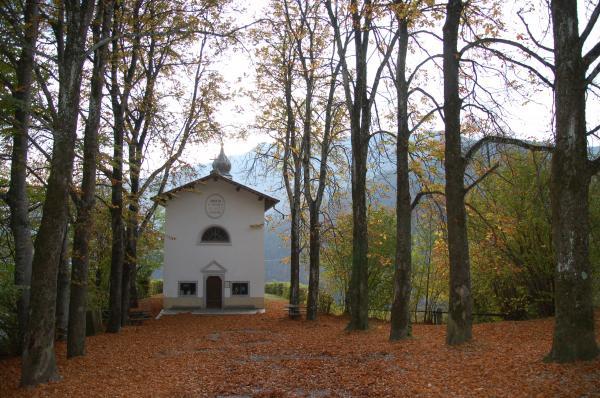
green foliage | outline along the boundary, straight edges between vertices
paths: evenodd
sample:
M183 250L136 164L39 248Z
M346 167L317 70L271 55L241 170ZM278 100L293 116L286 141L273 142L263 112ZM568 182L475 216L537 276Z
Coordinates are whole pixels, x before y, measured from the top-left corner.
M592 269L592 280L593 298L595 306L600 306L600 175L596 175L592 180L589 193L590 203L589 209L590 213L590 218L589 222L590 228L590 240L589 244L590 252L590 262Z
M388 307L392 300L395 250L395 214L393 210L385 207L372 209L369 213L369 251L368 255L369 277L368 281L369 295L369 308L378 310ZM335 229L330 229L328 234L324 234L323 253L323 260L322 265L324 269L323 275L325 291L333 297L337 298L338 304L344 303L349 284L352 261L352 218L350 214L345 214L337 217L337 224Z
M445 304L448 298L448 285L449 271L447 244L444 222L439 218L439 210L433 202L429 201L420 204L415 216L412 251L412 291L411 306L414 310L427 311L423 313L415 313L415 322L422 321L431 322L431 311Z
M0 356L5 355L16 355L20 344L18 340L19 336L18 328L17 307L17 302L20 291L14 284L12 279L12 275L4 272L0 274Z
M318 306L318 311L323 314L331 314L333 310L334 300L332 296L326 291L322 290L321 289L319 293Z
M157 293L152 293L150 288L151 284L151 276L154 271L162 266L164 257L162 236L163 232L162 229L164 222L164 212L158 212L155 218L157 222L150 224L146 232L138 242L138 265L136 282L137 284L138 298L144 298ZM161 286L161 294L162 292L162 284Z
M149 295L151 296L164 293L163 292L163 280L161 279L152 279L154 280L150 280L149 291Z
M417 304L426 304L426 309L430 310L447 299L447 252L443 229L435 208L424 204L419 211L413 234L412 308L422 310ZM372 208L369 213L369 278L368 283L370 316L388 320L393 296L393 281L395 269L396 235L396 222L394 210L386 207ZM330 229L323 247L324 288L335 300L333 308L346 306L345 299L349 281L352 261L352 215L343 215L338 217L335 229Z
M290 282L267 282L265 285L265 293L274 295L289 299L290 295ZM300 288L299 295L300 303L306 303L308 287L304 284L300 284Z
M550 171L549 157L511 149L501 154L501 167L470 193L468 200L472 207L469 219L469 235L470 239L474 303L476 312L502 312L512 319L523 319L531 317L548 316L554 314L553 287L553 273L554 265L551 236L549 187Z

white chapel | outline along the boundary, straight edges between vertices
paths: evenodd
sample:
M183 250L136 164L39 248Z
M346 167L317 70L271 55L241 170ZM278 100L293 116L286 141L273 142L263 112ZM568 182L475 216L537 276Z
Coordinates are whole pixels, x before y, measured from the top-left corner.
M233 180L230 173L231 164L222 147L220 153L213 163L213 170L209 175L166 192L153 198L166 208L166 229L164 243L163 290L165 309L199 308L208 309L247 308L264 309L264 283L265 275L264 252L264 213L276 204L278 200Z

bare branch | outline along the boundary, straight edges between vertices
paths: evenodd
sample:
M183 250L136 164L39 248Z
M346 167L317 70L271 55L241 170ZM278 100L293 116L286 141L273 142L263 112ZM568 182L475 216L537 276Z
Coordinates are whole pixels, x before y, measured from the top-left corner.
M593 29L600 15L600 1L595 7L585 28L582 33L580 37L580 42L582 46L583 44Z
M416 207L424 197L436 195L440 195L444 196L446 194L445 193L441 191L437 191L433 190L435 191L421 191L416 195L411 204L411 210L414 210Z
M480 183L492 173L500 166L497 162L496 164L489 169L483 174L480 176L474 181L466 188L465 189L465 194L469 192L469 191Z
M586 133L586 135L593 135L600 130L600 125L598 125Z
M584 64L584 68L587 69L600 55L600 42L599 42L591 49L590 49L583 59Z
M471 161L474 155L485 145L489 143L493 143L517 146L531 151L543 151L552 152L554 149L554 147L546 145L541 144L531 143L518 139L509 137L495 136L487 136L482 138L478 141L472 146L468 150L464 157L465 161L467 162Z
M377 130L370 134L370 138L371 138L377 135L387 135L395 139L397 138L396 134L390 131L386 130Z
M600 63L598 63L593 69L590 73L586 78L586 82L591 85L600 72Z
M534 44L540 48L549 52L553 53L554 50L552 48L542 45L533 35L529 28L529 26L522 15L522 11L521 10L517 12L517 14L520 19L525 27L530 39L531 39Z
M548 68L554 72L555 68L554 65L547 61L542 57L532 50L528 48L520 43L511 40L499 38L481 38L468 44L459 51L459 55L461 59L465 52L472 48L478 47L479 48L490 49L484 45L494 43L499 44L503 44L514 47L522 51L531 57L535 59L543 65Z

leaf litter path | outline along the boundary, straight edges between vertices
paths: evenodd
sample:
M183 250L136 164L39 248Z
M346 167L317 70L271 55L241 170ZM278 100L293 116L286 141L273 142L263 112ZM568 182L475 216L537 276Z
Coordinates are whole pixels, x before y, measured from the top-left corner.
M388 342L389 324L372 321L370 331L349 333L344 331L347 319L323 315L317 323L286 319L282 301L268 300L266 314L247 316L196 316L184 314L148 321L144 325L127 327L118 335L102 334L88 339L87 357L65 360L65 344L57 344L58 363L63 380L30 390L18 389L20 360L16 358L0 361L0 397L22 396L103 397L167 396L172 397L323 397L482 396L508 397L600 396L600 359L576 364L544 364L541 359L550 349L553 319L519 322L503 322L474 325L474 342L455 348L445 346L445 326L415 325L412 339L394 343Z

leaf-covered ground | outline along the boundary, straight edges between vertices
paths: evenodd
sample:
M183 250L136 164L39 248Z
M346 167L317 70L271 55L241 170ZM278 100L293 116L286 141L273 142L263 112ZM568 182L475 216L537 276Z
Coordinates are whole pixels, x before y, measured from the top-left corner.
M65 344L57 345L59 369L64 380L29 390L18 389L20 360L16 358L0 361L0 397L21 396L101 397L135 396L201 397L206 396L306 397L453 396L511 397L600 396L600 359L576 364L546 364L541 361L550 348L553 319L533 321L480 324L474 327L474 341L457 348L447 347L444 342L445 326L414 325L414 338L393 344L387 341L389 327L386 323L372 322L370 331L350 333L344 331L346 319L322 316L317 323L290 320L285 317L282 301L269 301L266 314L250 316L196 316L185 314L148 321L143 325L127 327L117 335L105 334L88 338L88 356L71 360L65 360Z

